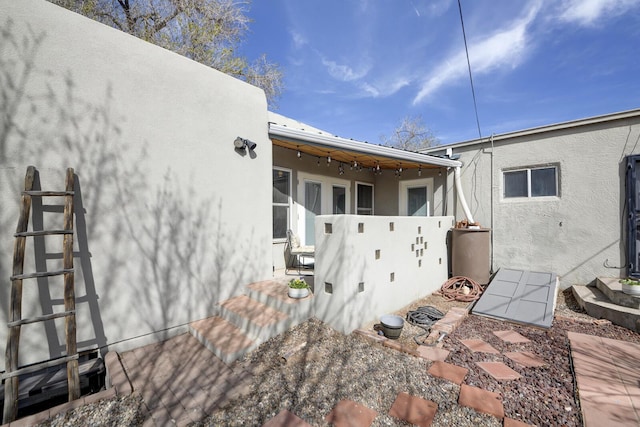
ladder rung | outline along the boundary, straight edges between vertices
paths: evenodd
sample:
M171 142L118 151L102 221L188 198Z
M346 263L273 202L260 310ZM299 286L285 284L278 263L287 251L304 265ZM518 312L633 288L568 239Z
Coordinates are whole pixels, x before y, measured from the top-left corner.
M35 372L44 368L46 368L59 365L70 361L79 359L79 354L74 354L76 355L69 356L32 365L9 372L2 373L2 379L11 378L20 375Z
M23 319L7 323L7 327L9 328L37 322L45 321L57 318L64 317L75 314L75 310L71 310L69 311L59 312L36 317Z
M16 233L15 232L14 237L26 237L35 236L54 235L58 235L73 234L73 230L37 230L39 231L22 232Z
M25 274L16 275L10 277L10 280L18 280L34 278L60 275L74 272L74 269L63 269L55 271L47 272L40 272Z
M31 190L27 191L23 191L22 195L39 196L65 196L69 195L73 196L74 195L74 191L42 191Z

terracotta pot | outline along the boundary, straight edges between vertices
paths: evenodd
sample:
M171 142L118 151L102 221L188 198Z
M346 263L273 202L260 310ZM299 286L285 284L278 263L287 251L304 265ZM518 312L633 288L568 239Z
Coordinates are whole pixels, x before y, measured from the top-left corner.
M308 288L304 288L300 289L289 288L288 291L288 296L292 298L298 299L307 297L309 294L309 290Z

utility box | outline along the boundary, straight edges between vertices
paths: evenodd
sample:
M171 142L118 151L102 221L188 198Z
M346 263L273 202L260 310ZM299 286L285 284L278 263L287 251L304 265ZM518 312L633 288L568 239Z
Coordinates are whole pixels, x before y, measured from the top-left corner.
M451 250L452 276L462 276L470 278L482 285L486 285L489 281L490 275L490 247L491 241L490 236L491 230L487 228L453 228L451 238Z

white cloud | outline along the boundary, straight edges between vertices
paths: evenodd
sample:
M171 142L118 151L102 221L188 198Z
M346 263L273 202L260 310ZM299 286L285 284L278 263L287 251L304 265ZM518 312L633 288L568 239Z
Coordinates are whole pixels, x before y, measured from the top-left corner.
M336 63L335 61L331 61L323 58L322 63L326 68L329 74L334 78L341 81L352 81L357 80L367 75L369 68L368 66L364 66L359 70L355 70L349 66Z
M633 7L638 5L638 0L566 0L562 6L563 10L559 17L561 21L570 22L577 22L578 24L587 26L595 24L598 21L607 17L618 16L623 14Z
M531 45L531 39L527 33L528 26L536 17L540 8L540 3L536 2L529 10L525 16L506 28L484 39L469 45L469 56L473 75L485 74L494 70L507 67L514 68L518 66L527 54ZM418 93L414 98L413 103L415 105L423 101L443 86L447 85L468 77L468 69L465 51L461 50L447 58L444 63L437 67L424 81Z
M289 30L291 37L295 49L299 49L305 46L308 42L306 38L300 33L294 30Z
M436 0L428 2L428 9L430 14L437 17L443 15L449 8L452 0Z
M410 84L410 80L401 76L400 78L395 78L390 81L378 81L374 83L370 83L366 82L360 84L359 87L365 92L368 97L377 98L382 97L386 97L392 95L404 87Z

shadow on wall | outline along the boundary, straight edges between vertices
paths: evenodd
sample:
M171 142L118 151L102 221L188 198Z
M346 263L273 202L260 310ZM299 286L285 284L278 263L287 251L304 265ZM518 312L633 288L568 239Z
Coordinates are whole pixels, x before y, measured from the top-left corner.
M115 111L110 81L96 83L105 87L102 100L82 93L75 87L72 70L40 69L33 65L47 35L30 30L18 37L15 23L9 18L0 28L0 182L6 197L16 200L14 208L0 210L0 240L9 253L18 216L18 205L26 165L32 164L41 169L45 189L56 189L66 167L73 167L76 173L75 218L76 237L74 257L77 302L79 347L99 347L155 331L161 331L210 314L215 304L253 275L251 263L240 265L237 261L252 248L233 240L238 231L222 222L223 200L212 191L206 198L191 184L185 186L177 174L167 171L163 180L153 182L146 156L147 142L124 141L122 127L126 125L126 112ZM56 334L54 320L45 325L46 338L31 336L25 327L21 341L41 354L59 356L64 347ZM56 297L50 293L48 280L38 280L40 294L37 301L24 301L23 306L38 304L43 313L51 313L56 305ZM45 241L27 242L27 251L32 250L36 266L47 269L47 262L59 255L50 253L45 246ZM62 207L48 206L35 198L30 222L34 228L45 224L43 214L48 210L56 211ZM8 319L9 286L0 286L0 319ZM0 277L9 277L11 256L0 258ZM268 256L253 250L254 257Z

